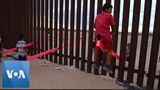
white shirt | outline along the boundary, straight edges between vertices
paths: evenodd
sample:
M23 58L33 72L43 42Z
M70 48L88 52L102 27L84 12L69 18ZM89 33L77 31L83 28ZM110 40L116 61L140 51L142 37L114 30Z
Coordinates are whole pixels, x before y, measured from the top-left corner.
M18 41L17 42L16 47L18 50L18 55L24 56L27 55L25 48L26 48L26 42L24 40L20 40Z

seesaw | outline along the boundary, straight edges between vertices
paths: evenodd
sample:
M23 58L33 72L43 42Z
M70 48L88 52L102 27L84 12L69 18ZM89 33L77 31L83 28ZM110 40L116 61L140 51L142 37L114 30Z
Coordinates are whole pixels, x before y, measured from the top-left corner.
M12 48L8 50L5 50L1 53L6 54L17 50L17 48ZM26 44L26 47L29 47L33 45L33 43L30 43Z
M28 56L27 59L27 60L31 61L35 59L43 56L54 52L59 50L61 48L57 47L52 49L51 49L38 54L32 56ZM113 51L112 52L112 56L119 60L120 58L120 56ZM128 63L126 60L125 63ZM63 45L62 49L64 47Z
M120 58L120 56L116 53L113 51L112 52L112 56L116 58L118 61ZM100 40L98 40L96 44L97 47L102 48L103 46ZM128 63L126 60L125 63Z
M118 61L120 58L120 56L116 53L113 51L112 52L112 56L116 58ZM125 64L129 63L127 62L129 61L125 61Z
M32 56L28 56L27 59L28 60L30 61L42 56L52 53L60 49L60 47L56 47L56 48L51 49L40 53ZM64 47L63 45L62 48Z
M28 56L27 59L27 60L31 61L35 59L43 56L54 52L59 50L61 48L57 47L52 49L51 49L40 53L32 56ZM113 51L112 52L112 56L119 60L120 58L120 56L116 53ZM124 63L129 63L127 61ZM64 46L63 44L62 49Z
M51 49L40 53L32 56L29 56L28 55L27 60L31 60L30 61L39 57L41 57L48 54L52 53L59 50L61 48L57 47L52 49ZM6 54L17 50L17 48L13 48L8 50L3 51L3 54ZM119 60L120 58L120 56L113 51L112 52L112 56L113 56L117 59ZM33 45L33 43L30 43L26 44L26 47L29 47ZM101 46L99 42L98 41L98 45L100 45ZM63 44L62 49L64 46ZM126 62L127 64L127 61Z
M39 57L41 57L48 54L52 53L59 50L61 48L59 47L55 47L57 48L53 48L51 49L40 53L32 56L28 56L27 59L27 60L31 61ZM64 48L64 44L63 43L62 48ZM80 41L82 39L80 36ZM67 44L70 45L70 42Z
M59 50L60 48L61 47L57 47L52 49L51 49L40 53L32 56L27 56L27 60L31 61L35 59L43 56L54 52ZM12 56L9 56L15 59L16 60L19 58ZM64 47L63 45L62 48Z

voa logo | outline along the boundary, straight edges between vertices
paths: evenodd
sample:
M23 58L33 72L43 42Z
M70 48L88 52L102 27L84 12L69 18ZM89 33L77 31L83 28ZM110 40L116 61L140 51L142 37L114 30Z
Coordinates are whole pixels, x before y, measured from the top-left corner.
M29 61L4 61L2 64L2 88L29 88L30 75L30 71L29 67L30 67Z
M25 79L26 78L25 74L23 70L19 70L17 73L15 70L6 70L7 75L9 79L16 78L21 79Z

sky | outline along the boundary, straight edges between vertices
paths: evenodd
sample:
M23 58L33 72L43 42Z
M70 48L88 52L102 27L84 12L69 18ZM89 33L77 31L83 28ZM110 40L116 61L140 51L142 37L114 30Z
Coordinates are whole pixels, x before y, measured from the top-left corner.
M156 1L158 0L152 0L152 7L151 12L150 27L150 31L152 34L154 25L154 20L156 5ZM140 15L139 28L139 32L143 31L142 30L143 23L144 9L145 0L141 0L141 4ZM134 0L130 0L130 5L129 20L129 25L128 30L130 33L132 29L133 11ZM124 0L120 0L120 13L119 22L120 20L119 25L119 30L121 33L122 28L123 12L123 6ZM86 0L88 1L87 14L87 29L89 29L89 16L90 10L89 12L90 6L90 0ZM73 0L69 0L69 27L70 29L70 25L71 9L71 1ZM83 0L82 0L81 9L82 7L81 12L81 30L82 28L82 24L83 8ZM95 10L94 14L95 12L94 17L95 15L94 19L96 17L97 11L97 4L98 0L95 0ZM76 10L77 8L77 0L75 0L75 17L76 15L77 16ZM64 1L63 4L64 2L63 6L64 8L63 7L63 12L65 15L65 0L62 1ZM114 1L116 0L111 0L111 4L113 5L113 10L114 12ZM76 16L74 20L75 25L74 23L74 28L76 28ZM64 14L63 16L63 22L66 22L65 21L65 16ZM61 8L58 8L58 17L59 19L59 14L60 10L59 9ZM54 6L53 8L53 18L54 16ZM58 5L60 4L60 0L58 0ZM103 4L104 4L106 0L103 0ZM54 18L53 20L53 25L54 23ZM53 6L54 4L54 0L53 1ZM59 24L59 20L58 18L58 22ZM64 23L63 23L63 27L64 27ZM111 13L113 14L115 12ZM50 21L50 16L49 19ZM58 26L59 28L59 25Z

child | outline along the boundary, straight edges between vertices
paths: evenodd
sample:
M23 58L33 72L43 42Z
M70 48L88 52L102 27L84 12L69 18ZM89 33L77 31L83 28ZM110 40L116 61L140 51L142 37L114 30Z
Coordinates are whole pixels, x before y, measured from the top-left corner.
M0 64L2 61L2 35L0 33Z
M16 47L18 51L18 60L23 60L21 61L26 60L27 60L27 51L26 47L25 36L22 34L19 35L19 40L17 42Z
M112 5L108 3L107 3L103 5L103 12L97 15L95 22L96 33L95 36L96 46L94 51L95 55L94 58L95 56L95 62L94 60L93 68L98 69L99 69L100 65L100 61L98 60L98 56L102 49L103 51L106 55L106 64L102 66L104 67L101 67L106 71L110 73L113 73L112 68L113 67L110 63L110 61L112 58L112 42L111 33L112 33L112 34L114 33L114 29L115 23L113 18L111 14L112 10ZM110 33L110 31L110 25L112 29L112 32L111 31Z

